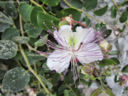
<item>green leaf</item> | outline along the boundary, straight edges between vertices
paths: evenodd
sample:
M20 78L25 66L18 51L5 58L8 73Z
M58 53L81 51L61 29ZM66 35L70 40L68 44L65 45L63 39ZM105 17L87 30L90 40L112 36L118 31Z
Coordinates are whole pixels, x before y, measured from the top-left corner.
M57 6L60 2L62 0L40 0L44 3L42 4L45 4L49 6Z
M69 15L72 14L74 20L75 20L79 21L81 17L81 13L74 9L70 8L66 8L57 13L57 16L61 18Z
M123 22L127 21L128 17L128 11L124 11L119 19L121 23L125 23Z
M28 36L32 38L36 38L41 34L42 30L42 28L38 28L32 25L33 24L26 23L24 26L25 31L28 35Z
M48 35L45 35L45 36L41 38L37 41L34 43L35 47L43 46L43 45L47 43L48 37Z
M102 35L105 39L106 38L110 36L112 32L112 30L110 29L108 29L104 31Z
M37 27L38 27L37 18L37 16L38 12L42 12L42 9L38 7L34 7L31 13L30 20L31 18L30 22L31 20L31 23Z
M16 56L18 48L18 47L13 41L7 40L0 40L0 59L10 59Z
M6 29L10 27L10 25L14 24L13 23L13 21L4 14L1 12L0 13L0 32L4 32Z
M102 92L102 90L101 89L97 89L93 91L90 96L99 96Z
M81 79L83 80L80 80L83 85L88 86L89 86L89 83L91 82L86 82L88 81ZM91 80L90 79L90 81L91 81Z
M66 89L65 91L64 89L64 96L72 96L71 93L71 91Z
M20 36L20 33L18 29L11 27L7 29L6 29L4 33L3 31L2 38L1 36L2 40L13 40L14 37L19 36Z
M15 20L17 18L18 14L17 10L15 6L14 1L10 0L12 1L6 1L1 4L3 4L3 8L6 14L14 18Z
M102 23L97 23L95 26L95 27L97 30L101 30L106 29L106 25Z
M19 12L20 12L22 16L24 21L30 21L30 19L31 13L34 7L26 3L21 3L19 7Z
M111 11L111 16L112 18L116 18L117 14L117 7L116 9L113 5Z
M128 5L128 1L124 1L124 2L119 5L122 6Z
M37 20L38 26L43 28L44 30L48 30L46 26L48 26L51 30L53 25L57 25L59 23L59 19L51 15L43 13L44 12L39 12L37 15Z
M102 94L106 96L106 95L111 96L115 96L112 91L108 88L104 88L104 90L102 90L98 88L99 89L94 90L91 94L90 96L100 96ZM104 91L104 92L103 93L103 91Z
M44 30L48 30L48 28L50 29L52 29L52 27L53 25L58 25L59 22L60 20L57 18L47 13L44 13L40 8L36 7L32 10L32 14L31 14L31 21L33 24L38 27L43 28ZM48 28L47 27L48 27Z
M14 68L8 71L7 72L4 77L4 78L2 82L2 88L4 92L17 92L23 90L30 80L30 77L29 73L22 68L18 67Z
M26 54L28 59L29 63L32 65L36 64L38 61L45 60L45 57L40 55L40 54L29 52L25 51ZM22 56L20 55L18 59L27 67L25 62Z
M82 8L83 5L81 1L79 0L71 0L71 5L77 7L78 8Z
M105 92L110 96L115 96L110 88L105 88Z
M107 11L108 7L108 5L106 5L106 6L95 11L94 12L95 15L100 16L104 15Z
M97 0L83 0L85 1L84 4L85 9L89 10L93 9L97 7Z
M72 83L73 81L72 76L73 78L73 74L74 73L70 72L65 76L64 81L68 84Z
M54 23L56 26L59 22L59 19L51 15L43 13L44 12L39 12L37 16L38 19L37 20L39 26L45 28L43 29L48 29L46 27L47 26L51 29ZM45 25L46 23L46 26Z
M122 72L128 72L128 65L127 65L123 67Z
M29 37L23 36L25 37L19 36L17 36L13 38L14 41L20 44L23 44L28 43L29 39L30 41Z
M86 23L86 26L89 26L91 22L91 20L87 17L84 18L84 19Z
M108 66L111 65L116 65L120 64L119 60L116 58L113 58L109 59L103 59L103 60L99 62L99 66L102 67Z

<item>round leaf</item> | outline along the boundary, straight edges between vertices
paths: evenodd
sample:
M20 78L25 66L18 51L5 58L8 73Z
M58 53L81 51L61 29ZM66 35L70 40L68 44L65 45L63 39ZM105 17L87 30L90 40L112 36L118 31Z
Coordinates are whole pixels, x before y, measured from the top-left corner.
M19 36L20 36L20 35L19 31L15 28L11 27L11 28L6 29L4 33L2 35L2 40L13 40L14 37Z
M25 37L17 36L14 38L13 39L14 41L20 44L24 44L28 42L29 41L29 37L27 37L23 36Z
M97 0L85 0L85 1L84 5L85 9L89 10L93 9L97 7Z
M7 40L0 40L0 59L10 59L16 56L18 48L18 47L13 41Z
M41 38L37 41L34 43L35 47L43 46L43 45L47 43L48 37L48 35L45 35L45 36Z
M19 10L22 16L24 21L30 21L30 16L33 8L34 7L30 5L25 3L23 3L19 6Z
M38 28L28 23L27 23L24 25L25 31L31 38L36 38L41 34L42 30L42 28Z
M81 1L79 0L72 0L71 3L72 5L78 8L82 8L83 5Z
M123 67L122 72L128 72L128 65L127 65Z
M23 90L28 83L30 79L30 77L29 73L28 73L22 68L17 67L15 68L10 70L6 73L2 82L2 87L3 91L12 92L17 92Z
M119 60L116 58L113 58L109 59L103 59L103 60L99 62L99 66L102 67L108 66L111 65L115 65L120 64Z
M74 9L70 8L66 8L62 10L58 13L58 15L57 16L61 18L69 15L72 14L73 18L74 19L78 21L79 21L81 17L81 13Z
M18 14L17 10L14 4L14 1L6 1L5 4L5 8L4 6L5 11L8 15L14 17L12 18L17 18Z
M38 7L34 7L31 13L30 20L31 18L31 23L36 26L38 27L37 19L37 15L39 11L42 11L42 9Z
M120 22L123 23L128 19L128 11L124 11L126 12L123 12L120 18Z
M59 23L59 19L47 13L44 13L40 8L36 7L32 10L31 18L31 22L36 26L44 29L44 30L48 30L47 29L48 26L50 28L48 29L52 29L53 24L54 25L57 25ZM46 27L46 26L47 26L47 27Z
M13 23L13 21L4 14L1 12L0 13L0 32L4 32L5 30L6 29L10 27L10 25L14 24Z
M39 27L41 27L45 30L47 30L47 26L46 28L47 25L51 30L54 23L54 25L55 25L59 23L59 19L51 15L43 13L44 12L38 12L37 17L37 22Z

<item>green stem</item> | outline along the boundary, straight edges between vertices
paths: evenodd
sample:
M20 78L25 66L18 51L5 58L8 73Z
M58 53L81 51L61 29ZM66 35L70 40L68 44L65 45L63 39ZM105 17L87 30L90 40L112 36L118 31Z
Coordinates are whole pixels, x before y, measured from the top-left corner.
M39 54L39 52L35 47L34 49L31 45L30 46L27 42L26 45L30 51L34 51ZM45 54L41 54L41 56L47 57L47 55Z
M82 9L79 9L73 6L69 3L67 2L69 1L65 0L64 1L69 7L78 11L85 14L86 16L93 19L98 22L99 22L99 21L104 23L104 24L106 23L97 19L93 16L92 16L86 12Z
M51 92L50 92L42 81L40 77L38 75L32 68L25 53L21 45L19 45L20 50L23 57L30 72L35 76L42 86L46 92L48 94L52 95Z
M20 27L21 35L24 36L24 32L22 22L22 17L23 16L19 15L19 19Z
M19 45L19 48L22 55L25 61L29 71L35 76L40 83L43 88L44 88L45 92L51 96L52 94L47 88L44 83L43 83L41 79L38 75L32 68L26 55L23 48L22 49L22 45ZM21 35L24 36L24 32L22 22L22 18L20 14L19 19L20 27ZM19 2L20 4L19 0L17 0L19 5ZM33 1L34 0L32 0L32 1Z
M120 9L114 0L112 0L112 1L114 5L117 9L120 15Z

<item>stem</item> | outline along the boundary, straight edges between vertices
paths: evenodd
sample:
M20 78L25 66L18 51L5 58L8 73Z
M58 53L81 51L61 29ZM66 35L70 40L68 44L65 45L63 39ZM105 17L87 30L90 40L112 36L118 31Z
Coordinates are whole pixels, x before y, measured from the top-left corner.
M26 44L27 46L29 50L30 50L34 51L38 53L39 52L35 49L37 48L34 48L30 45L27 43Z
M24 36L24 33L22 21L22 17L19 13L19 18L20 30L22 36ZM20 5L20 1L18 0L16 0L18 4L19 5Z
M22 17L23 16L19 15L19 19L20 27L21 35L24 36L24 33L22 21Z
M35 47L34 49L31 45L30 46L27 42L26 45L30 51L33 51L39 54L41 54L41 56L47 57L47 54L44 52L38 51Z
M111 27L112 29L113 27L105 22L100 20L89 14L82 9L79 9L73 6L69 3L68 2L67 0L63 0L69 7L78 11L85 14L88 18L91 18L97 22L102 22L102 23L107 25Z
M45 92L51 96L52 94L47 88L44 83L43 83L41 79L38 75L32 68L25 53L23 47L22 49L22 45L19 45L19 48L22 55L24 59L29 70L37 79L40 83L43 88L44 88ZM22 18L23 17L19 16L19 20L20 26L21 35L24 36L24 32L22 22ZM19 3L20 3L21 2L19 2ZM19 0L18 0L18 1L19 1Z
M19 45L20 50L23 57L30 72L35 76L42 86L46 92L48 94L52 95L51 92L50 92L42 81L40 77L38 75L32 68L25 53L21 45Z
M86 16L91 18L97 21L98 22L99 22L98 18L97 20L94 16L92 16L83 10L81 9L79 9L73 6L69 3L67 2L69 1L65 0L64 1L69 7L74 9L80 12L85 14ZM101 22L102 21L100 21L100 22ZM103 23L104 23L104 22L103 21Z
M47 13L44 9L43 7L33 0L30 0L30 2L39 7L45 12L43 13Z
M73 20L74 23L77 23L82 26L86 28L88 28L86 25L80 22Z
M114 0L112 0L112 1L114 5L117 9L120 15L120 9Z

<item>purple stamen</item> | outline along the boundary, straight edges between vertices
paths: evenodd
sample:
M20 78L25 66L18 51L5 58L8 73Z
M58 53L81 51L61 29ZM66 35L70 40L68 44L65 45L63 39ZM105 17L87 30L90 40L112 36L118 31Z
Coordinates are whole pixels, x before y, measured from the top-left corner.
M56 49L57 45L49 40L47 42L48 47L53 48L51 49Z
M47 56L48 55L51 53L47 52L37 51L38 54Z

